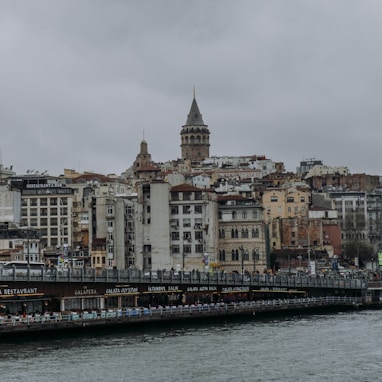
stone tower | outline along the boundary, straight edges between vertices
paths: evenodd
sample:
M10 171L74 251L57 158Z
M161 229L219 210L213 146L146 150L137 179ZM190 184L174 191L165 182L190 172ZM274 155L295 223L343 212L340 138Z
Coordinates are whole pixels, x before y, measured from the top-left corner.
M144 139L141 141L140 148L140 152L136 157L136 159L133 164L133 169L134 173L135 173L145 167L152 165L152 162L151 155L148 151L147 143Z
M201 113L200 112L194 95L190 111L187 118L186 124L182 127L181 134L181 154L183 159L194 161L202 161L209 157L209 137L210 133L207 125L204 124Z

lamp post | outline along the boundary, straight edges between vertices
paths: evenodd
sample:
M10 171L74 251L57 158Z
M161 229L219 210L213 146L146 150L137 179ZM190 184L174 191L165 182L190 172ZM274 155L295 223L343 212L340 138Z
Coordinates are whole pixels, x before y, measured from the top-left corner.
M249 260L249 253L247 249L243 249L245 248L241 245L239 248L239 249L241 252L241 274L244 275L244 260Z
M311 257L310 251L310 232L309 228L310 226L308 221L306 226L302 224L301 223L301 227L306 231L307 235L307 241L308 249L307 247L308 263L308 273L310 273L311 269L311 260L310 255ZM299 226L297 221L296 224L298 226Z
M309 224L306 228L304 225L305 230L306 229L308 241L308 272L310 275L311 271L311 260L310 255L311 257L310 248L310 237Z
M256 261L259 260L259 249L257 248L256 247L253 251L253 270L255 274L256 271Z
M38 246L40 236L38 230L30 227L23 229L22 237L24 238L23 243L23 260L30 264L32 260L33 261L37 261L39 258L39 244Z

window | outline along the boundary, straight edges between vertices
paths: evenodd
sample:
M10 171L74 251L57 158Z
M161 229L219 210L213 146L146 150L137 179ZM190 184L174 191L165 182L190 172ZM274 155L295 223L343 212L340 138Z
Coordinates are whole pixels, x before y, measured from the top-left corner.
M233 228L231 230L231 238L238 238L238 230Z
M239 255L238 250L232 250L232 254L231 252L232 257L232 261L238 261L239 259Z
M108 220L107 223L107 227L109 228L113 228L113 221L112 220Z
M247 219L247 211L242 211L242 219Z
M272 195L270 199L271 202L278 202L278 197L273 195Z
M195 200L202 200L202 192L195 192L194 195Z
M172 219L170 222L171 228L174 229L179 229L179 220L177 219Z
M179 193L175 192L173 194L172 192L171 199L174 201L179 201Z
M66 216L68 215L68 211L67 207L64 207L60 208L60 213L62 216Z
M171 251L172 253L176 253L176 254L180 253L179 245L172 245L171 247Z
M252 238L258 238L259 236L259 230L256 226L256 228L253 228L252 231Z
M196 229L202 229L203 225L202 219L197 218L196 220L195 218L195 222L194 227Z
M171 232L171 240L179 240L179 232L177 231L173 231L175 232Z
M30 208L30 216L36 216L38 215L37 210L38 212L37 208Z
M186 205L184 206L183 207L183 214L190 214L191 212L191 206L187 205Z
M195 252L198 253L203 253L203 245L201 244L196 244L195 247Z
M191 245L189 244L185 244L187 245L183 245L183 253L191 253Z
M194 210L196 215L197 214L202 214L203 208L202 210L202 205L195 205Z
M195 239L198 240L202 240L203 238L203 231L195 231Z
M219 261L226 261L225 250L219 250Z
M243 228L241 232L241 237L243 238L247 238L249 237L249 233L247 228Z
M191 200L191 193L189 192L183 192L183 200Z
M191 227L191 220L190 218L187 218L183 219L183 227Z
M192 232L187 231L183 232L183 240L186 240L191 242L192 238L191 233Z
M288 196L287 199L287 203L294 203L294 197L292 196Z
M179 209L177 205L175 206L171 206L171 214L177 214L179 213Z
M219 229L219 239L221 239L225 238L225 230L223 229Z

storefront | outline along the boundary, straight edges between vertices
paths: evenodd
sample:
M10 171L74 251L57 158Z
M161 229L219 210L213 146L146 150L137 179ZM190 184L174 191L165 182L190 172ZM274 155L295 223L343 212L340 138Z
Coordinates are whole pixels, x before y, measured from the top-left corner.
M0 314L20 314L43 313L47 310L50 298L39 288L34 286L22 287L11 287L7 285L0 286Z

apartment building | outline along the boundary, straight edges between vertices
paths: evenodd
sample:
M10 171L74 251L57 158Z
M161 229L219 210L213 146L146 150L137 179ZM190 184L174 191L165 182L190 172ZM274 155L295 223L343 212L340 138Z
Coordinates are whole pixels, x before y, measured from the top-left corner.
M282 187L265 189L262 195L262 203L265 213L265 221L269 226L271 246L271 249L278 250L282 249L282 237L280 229L280 219L297 218L306 218L308 215L308 210L310 202L310 192L307 186L301 185L298 186L286 184Z
M217 260L216 256L218 243L217 242L217 204L216 195L212 190L199 188L193 186L188 184L181 184L171 188L169 205L170 209L170 217L169 221L170 231L170 247L173 269L196 270L208 270L216 267Z
M228 272L232 271L245 272L263 271L267 266L266 231L263 216L263 208L255 199L242 196L238 194L232 195L222 195L218 197L218 233L219 237L218 250L218 268Z
M11 178L11 185L21 191L21 218L20 227L38 228L40 231L41 243L44 248L54 247L62 249L64 244L71 246L72 234L72 216L73 190L67 187L65 180L56 177L33 175L19 176Z

